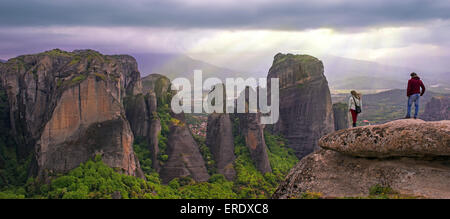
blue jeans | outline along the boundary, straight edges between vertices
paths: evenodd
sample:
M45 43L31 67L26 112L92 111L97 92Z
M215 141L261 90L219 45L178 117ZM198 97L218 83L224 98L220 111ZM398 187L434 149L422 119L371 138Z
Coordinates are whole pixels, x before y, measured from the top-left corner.
M415 109L414 117L417 118L419 110L419 104L420 94L413 94L408 97L407 113L407 117L410 117L411 115L411 108L414 101Z

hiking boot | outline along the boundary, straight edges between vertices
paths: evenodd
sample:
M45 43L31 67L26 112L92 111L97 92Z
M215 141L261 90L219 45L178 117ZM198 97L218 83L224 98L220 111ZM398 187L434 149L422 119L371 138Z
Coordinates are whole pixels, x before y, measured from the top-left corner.
M410 116L406 116L405 119L410 119L411 117Z

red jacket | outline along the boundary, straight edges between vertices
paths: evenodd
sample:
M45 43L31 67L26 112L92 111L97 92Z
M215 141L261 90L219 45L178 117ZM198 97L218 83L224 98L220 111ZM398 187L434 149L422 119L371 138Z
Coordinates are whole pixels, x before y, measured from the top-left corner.
M413 77L415 78L411 78L408 82L407 95L408 97L414 94L418 94L419 92L422 96L423 95L425 91L425 87L423 83L420 79L419 77ZM422 88L422 91L419 89Z

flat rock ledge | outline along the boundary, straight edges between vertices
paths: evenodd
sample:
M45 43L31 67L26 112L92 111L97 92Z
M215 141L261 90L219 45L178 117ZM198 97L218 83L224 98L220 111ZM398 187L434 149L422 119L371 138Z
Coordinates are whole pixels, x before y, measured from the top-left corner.
M366 126L342 130L332 133L321 138L318 143L320 147L356 157L378 158L401 157L415 157L417 158L450 156L450 120L446 120L434 122L426 122L422 120L409 119L394 121L380 125L376 125Z

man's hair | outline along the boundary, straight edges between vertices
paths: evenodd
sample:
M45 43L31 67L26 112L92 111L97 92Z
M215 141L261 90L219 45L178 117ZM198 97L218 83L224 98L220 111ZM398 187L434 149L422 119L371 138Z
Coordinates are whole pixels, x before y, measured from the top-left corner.
M409 75L412 77L418 77L417 73L413 72Z

